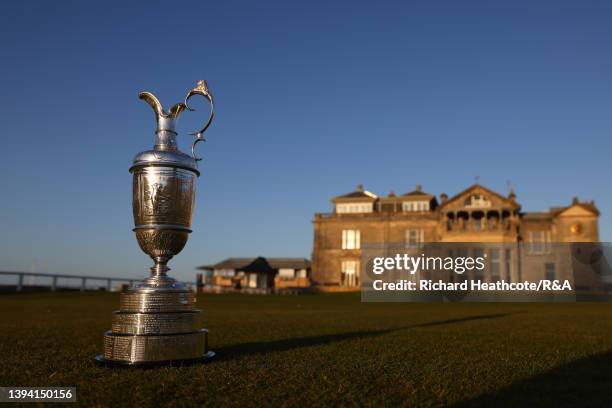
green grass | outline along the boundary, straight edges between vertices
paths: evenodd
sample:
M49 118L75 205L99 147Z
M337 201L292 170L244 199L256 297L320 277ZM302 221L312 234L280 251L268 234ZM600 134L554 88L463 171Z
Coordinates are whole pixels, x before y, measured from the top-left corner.
M358 295L267 296L229 295L198 295L198 306L202 311L202 323L210 329L210 344L219 357L209 364L176 368L168 367L144 370L100 368L91 359L102 351L102 333L110 328L111 312L118 307L118 295L110 293L47 293L0 296L0 386L77 386L78 404L88 406L175 406L198 405L221 406L318 406L341 405L394 406L398 405L437 406L458 404L487 406L562 405L612 405L612 303L534 304L430 304L408 303L362 304Z

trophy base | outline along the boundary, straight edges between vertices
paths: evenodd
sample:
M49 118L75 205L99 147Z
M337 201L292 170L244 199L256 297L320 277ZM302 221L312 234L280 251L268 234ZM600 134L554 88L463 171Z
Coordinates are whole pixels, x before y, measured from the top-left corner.
M213 359L216 355L214 351L208 351L205 355L195 358L159 361L138 361L116 360L111 360L105 359L103 355L101 354L95 357L94 360L97 365L112 368L141 368L167 366L186 366L204 363Z
M184 365L205 362L216 354L208 349L208 330L197 328L197 317L201 311L195 309L195 294L183 288L171 287L150 288L137 286L120 293L120 309L113 313L112 329L104 333L104 353L95 358L99 364L111 367L148 367L168 365Z

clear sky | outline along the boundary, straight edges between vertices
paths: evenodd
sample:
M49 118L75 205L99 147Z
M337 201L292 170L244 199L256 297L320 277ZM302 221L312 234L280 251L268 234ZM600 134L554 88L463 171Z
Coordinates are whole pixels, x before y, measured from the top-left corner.
M0 14L0 115L2 122L0 173L0 270L29 270L35 256L39 271L139 277L146 274L152 262L139 250L131 228L131 175L127 172L134 154L153 146L154 117L150 107L136 98L139 90L153 91L166 107L179 101L198 79L206 79L217 100L218 115L207 136L209 141L198 148L203 156L193 231L185 250L170 264L176 277L192 280L195 266L233 256L311 256L313 213L330 211L329 197L354 190L359 181L376 194L404 193L420 182L426 192L456 194L480 177L480 183L504 194L509 179L525 211L545 210L550 206L569 204L573 195L595 200L601 211L601 240L612 241L612 5L605 1L510 1L292 2L115 2L22 1L5 3ZM179 144L187 151L191 139L187 132L199 124L199 114L183 114Z

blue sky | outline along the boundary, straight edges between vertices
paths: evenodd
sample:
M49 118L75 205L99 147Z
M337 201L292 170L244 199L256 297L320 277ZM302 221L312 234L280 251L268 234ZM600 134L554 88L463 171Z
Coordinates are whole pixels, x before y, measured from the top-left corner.
M217 101L218 115L199 151L204 155L192 235L184 251L170 263L175 277L192 280L195 266L233 256L311 256L313 213L330 211L329 197L353 190L359 181L377 194L409 191L419 182L427 192L455 194L474 182L478 174L481 183L504 194L510 179L524 210L533 211L570 203L572 196L595 200L601 211L601 240L612 241L612 159L612 6L605 1L545 2L276 2L22 2L7 2L0 17L2 153L0 164L0 270L29 270L34 256L40 271L138 277L146 274L151 261L140 251L132 232L130 163L134 155L153 146L154 117L149 107L136 97L139 90L153 91L166 106L178 102L199 78L207 79ZM187 151L191 138L186 134L202 120L196 113L181 117L179 144Z

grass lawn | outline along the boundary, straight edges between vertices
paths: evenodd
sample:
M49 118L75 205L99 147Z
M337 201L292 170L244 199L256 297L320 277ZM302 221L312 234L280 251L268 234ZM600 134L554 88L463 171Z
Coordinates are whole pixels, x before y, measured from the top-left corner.
M612 406L612 304L602 303L431 304L409 303L364 304L356 294L294 296L198 295L198 306L202 311L202 323L210 329L210 344L219 356L209 364L186 367L141 370L100 368L94 365L93 357L102 352L102 333L110 327L112 311L118 308L118 293L49 293L0 296L0 386L77 386L78 404L88 406L183 406L187 405L234 406L406 405L429 406L453 405L480 406L569 405Z

